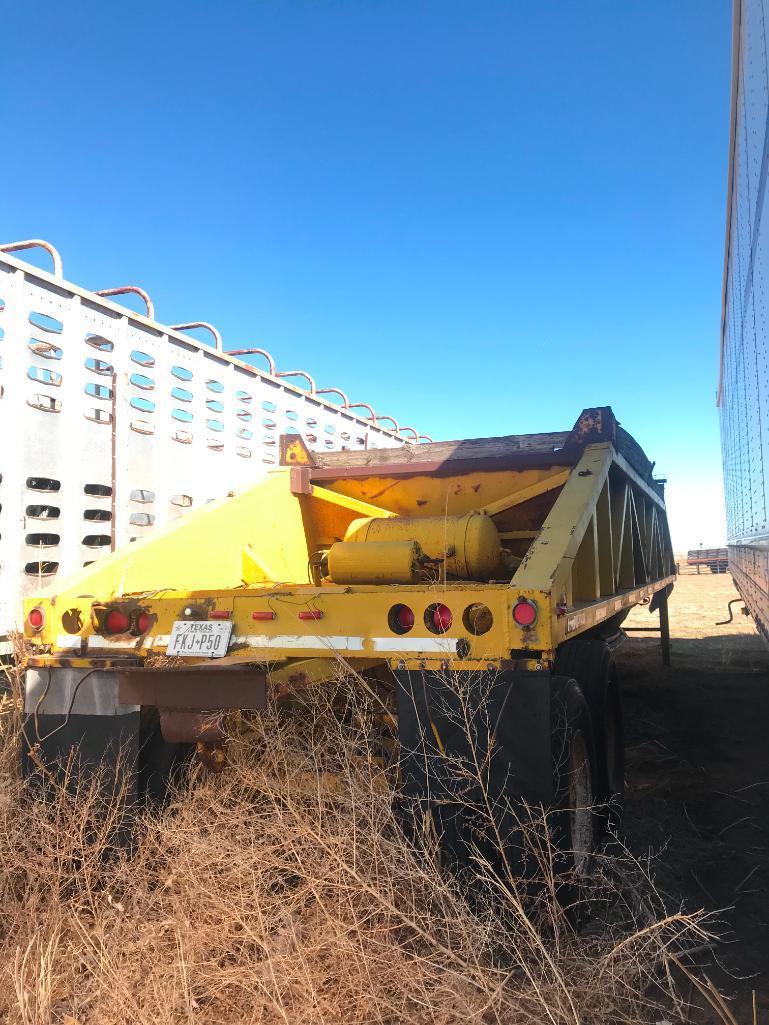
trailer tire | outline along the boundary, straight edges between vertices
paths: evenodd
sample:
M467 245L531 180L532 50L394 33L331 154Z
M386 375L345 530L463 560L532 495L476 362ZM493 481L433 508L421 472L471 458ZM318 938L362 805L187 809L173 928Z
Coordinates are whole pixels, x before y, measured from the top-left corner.
M554 803L550 817L552 841L556 852L555 865L557 873L561 878L559 898L564 906L575 904L576 890L589 871L598 842L599 831L596 819L595 795L597 783L597 766L591 714L583 692L575 679L554 678L551 696L551 749Z
M558 650L554 669L559 675L570 676L578 682L588 706L592 723L596 755L596 787L595 794L602 838L609 832L616 831L621 821L624 801L624 780L625 768L624 737L621 696L612 652L602 640L575 640L564 643Z

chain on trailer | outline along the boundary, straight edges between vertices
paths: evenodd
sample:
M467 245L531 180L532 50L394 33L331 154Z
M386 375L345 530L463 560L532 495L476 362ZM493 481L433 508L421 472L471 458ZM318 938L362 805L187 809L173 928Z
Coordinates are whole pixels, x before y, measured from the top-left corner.
M156 319L151 297L136 285L90 292L64 280L59 252L43 239L0 245L0 630L0 654L8 652L7 633L21 621L21 598L89 564L102 554L143 537L184 513L264 476L278 461L278 437L296 433L314 451L386 448L429 438L362 403L353 403L337 388L317 388L314 378L304 370L279 370L268 351L254 346L224 351L218 330L203 320L163 327ZM39 247L51 254L53 274L27 264L10 253ZM133 293L143 301L146 312L140 315L112 300ZM213 344L205 345L183 332L206 330ZM255 356L267 363L266 372L244 361Z

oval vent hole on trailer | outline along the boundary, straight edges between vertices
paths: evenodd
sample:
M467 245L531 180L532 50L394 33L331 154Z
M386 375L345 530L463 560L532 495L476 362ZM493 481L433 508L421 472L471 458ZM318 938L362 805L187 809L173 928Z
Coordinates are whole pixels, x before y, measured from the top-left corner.
M191 444L193 440L193 435L189 432L181 430L176 430L171 435L171 440L175 441L182 444Z
M62 382L62 374L45 368L34 366L29 366L27 375L29 379L37 383L54 387L59 387Z
M287 409L285 413L286 419L293 422L297 421L300 418L297 412L291 409Z
M25 536L25 544L34 547L54 547L58 545L60 541L60 535L53 533L30 533Z
M332 434L336 433L336 429L335 425L331 424L326 424L324 427L324 431L327 433Z
M99 497L111 497L112 493L112 489L111 486L93 483L88 483L84 485L84 493L87 495Z
M91 421L102 424L110 424L112 421L112 414L106 410L97 408L93 408L85 411L84 416Z
M193 377L193 373L189 369L176 365L172 367L171 372L177 379L184 381L191 381Z
M276 403L265 399L261 404L263 410L270 412L276 412Z
M208 419L207 424L208 428L214 431L218 432L222 432L224 429L224 425L221 421L214 419Z
M85 336L85 343L101 352L111 352L114 348L114 344L112 341L101 335L92 333L87 333Z
M83 537L82 542L83 545L90 548L97 548L106 547L111 544L111 539L110 535L102 534L93 534Z
M149 513L143 512L141 513L132 513L129 518L130 525L137 526L153 526L155 517Z
M45 520L50 519L57 519L60 515L60 508L52 505L30 505L26 507L25 514L28 518Z
M26 481L26 487L31 490L47 492L58 492L61 488L61 482L56 479L45 477L29 477Z
M153 367L155 364L155 360L153 356L140 350L133 350L130 357L133 362L143 367Z
M189 410L180 408L176 408L172 409L171 414L172 418L179 421L188 423L192 421L193 415Z
M153 413L156 407L154 402L142 396L136 396L131 398L129 403L131 407L140 411L148 413Z
M87 357L84 363L86 369L103 376L112 375L114 368L110 363L91 357Z
M267 417L263 417L262 424L263 427L269 430L272 430L276 428L276 422L274 419Z
M153 491L144 489L135 489L130 492L130 500L137 503L150 504L155 501L155 494Z
M186 389L179 387L174 387L171 392L171 396L178 401L187 402L191 402L193 398L193 393Z
M63 329L63 323L57 319L46 314L33 311L29 315L29 322L36 327L49 332L56 333L62 333Z
M104 509L86 509L83 514L85 520L90 521L107 522L111 520L112 516L111 511Z
M313 417L308 416L305 421L307 426L313 428L317 426L317 419Z
M25 563L24 571L26 575L36 577L50 576L55 574L58 570L59 566L59 562L47 561L33 562Z
M153 424L147 421L141 420L134 420L130 422L130 429L135 432L144 435L153 435L155 432L155 428Z
M84 387L85 394L98 399L110 400L113 394L112 389L104 385L92 382L88 382Z
M251 394L245 391L241 390L237 390L235 393L235 397L242 403L247 404L251 402L253 398Z
M240 419L244 421L249 422L253 420L253 415L250 411L243 409L237 409L236 412L236 416Z
M240 446L236 448L236 454L243 458L251 458L252 454L252 450L248 447L244 446Z
M63 350L51 342L33 338L28 341L28 347L34 354L46 359L59 360L62 358Z
M192 506L193 500L191 496L183 494L178 494L171 497L171 504L184 508L188 508Z
M208 379L206 382L206 387L211 391L217 393L221 393L224 389L224 385L220 381L212 379Z
M206 401L206 405L209 410L213 412L223 412L224 406L222 402L214 399L210 399Z
M318 441L318 437L314 434L309 433L305 436L308 443L314 444Z
M132 373L129 379L129 383L135 387L145 390L153 390L155 386L155 380L146 375L136 373Z
M236 436L245 440L250 440L253 436L253 432L245 428L241 428L236 432Z
M223 440L219 438L214 436L215 437L208 437L206 443L208 448L214 451L224 451L224 444Z

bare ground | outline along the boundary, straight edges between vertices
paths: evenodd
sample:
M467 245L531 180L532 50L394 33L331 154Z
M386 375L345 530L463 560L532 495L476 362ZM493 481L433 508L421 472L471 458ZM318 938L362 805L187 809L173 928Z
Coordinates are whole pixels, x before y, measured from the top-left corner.
M662 668L656 635L634 634L618 653L624 687L628 758L626 827L629 845L637 857L656 850L654 875L668 893L683 900L687 909L720 909L724 942L715 953L725 968L714 965L707 971L734 999L732 1009L739 1021L752 1022L754 990L759 1022L769 1015L769 656L750 619L740 614L736 605L734 622L718 627L717 621L726 619L727 601L738 596L730 575L705 574L680 576L669 605L673 643L671 668ZM658 617L639 607L628 620L627 626L654 626Z

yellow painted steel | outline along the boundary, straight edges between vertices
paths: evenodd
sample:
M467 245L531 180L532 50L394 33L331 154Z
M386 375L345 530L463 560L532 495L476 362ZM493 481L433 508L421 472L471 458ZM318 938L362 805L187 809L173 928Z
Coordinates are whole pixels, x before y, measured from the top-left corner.
M46 614L42 632L25 631L46 663L87 665L106 659L163 657L175 620L228 612L234 629L225 663L258 663L288 671L295 660L319 661L308 676L326 679L339 660L363 668L379 663L407 667L452 665L463 670L515 664L533 667L548 665L559 643L616 616L673 581L674 566L663 501L654 489L631 468L607 441L586 446L575 465L565 468L555 452L552 466L539 470L473 472L433 478L341 478L321 487L282 468L247 490L192 512L147 539L128 546L25 602L25 611L39 604ZM152 626L144 636L103 637L93 610L113 603L151 614ZM420 551L446 568L434 582L414 582L414 565ZM523 598L537 605L534 625L520 628L514 621L514 605ZM515 572L504 576L500 537L522 561ZM447 605L452 621L445 633L436 633L434 605ZM402 631L392 614L402 604L413 612L413 626ZM325 552L332 581L312 577Z
M388 519L364 519L353 521L344 537L346 541L363 543L367 548L372 542L395 541L417 541L426 557L440 563L447 577L484 581L498 578L502 571L502 551L498 532L491 518L477 512L470 512L463 516L425 517L395 517ZM361 554L361 560L366 561L365 549Z
M369 541L362 545L348 541L335 543L328 551L327 560L329 578L336 584L410 584L419 582L421 570L422 549L416 541L402 540Z

